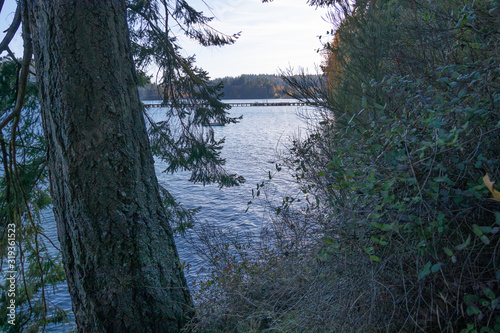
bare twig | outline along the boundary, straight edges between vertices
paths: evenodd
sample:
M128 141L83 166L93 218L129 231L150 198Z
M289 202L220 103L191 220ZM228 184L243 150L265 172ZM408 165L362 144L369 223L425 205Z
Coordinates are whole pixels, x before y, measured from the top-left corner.
M8 47L11 41L15 35L20 25L21 21L21 5L18 5L15 14L14 18L10 26L6 31L6 34L4 38L0 44L0 54L7 50ZM2 7L3 5L3 0L2 1Z

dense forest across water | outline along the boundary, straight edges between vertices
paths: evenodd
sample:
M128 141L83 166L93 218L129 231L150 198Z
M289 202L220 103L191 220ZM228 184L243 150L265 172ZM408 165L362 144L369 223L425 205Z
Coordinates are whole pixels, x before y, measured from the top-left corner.
M279 75L267 74L246 74L236 77L227 77L215 79L210 82L214 85L222 83L223 99L263 99L286 98L290 96L286 92L291 90L288 85ZM158 100L162 99L161 94L161 90L159 86L155 84L148 84L143 87L139 88L139 93L142 100Z
M224 94L224 98L231 99L258 99L281 98L289 97L286 93L288 87L287 86L280 76L263 74L259 75L242 75L238 77L226 77L214 80L214 83L218 83L222 82L223 86L222 91Z

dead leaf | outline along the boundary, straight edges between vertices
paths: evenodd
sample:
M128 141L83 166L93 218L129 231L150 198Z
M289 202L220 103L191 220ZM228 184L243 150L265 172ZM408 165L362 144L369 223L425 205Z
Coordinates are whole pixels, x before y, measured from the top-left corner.
M483 178L483 181L487 188L489 189L493 196L493 199L500 201L500 192L496 191L493 186L494 182L491 182L490 178L489 177L487 173Z

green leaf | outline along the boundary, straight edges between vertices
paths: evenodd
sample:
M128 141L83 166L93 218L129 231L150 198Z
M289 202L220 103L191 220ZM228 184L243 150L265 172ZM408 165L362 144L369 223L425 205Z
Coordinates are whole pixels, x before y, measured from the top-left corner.
M471 235L469 235L465 242L462 244L455 246L455 249L459 251L460 251L466 248L470 243L471 239Z
M482 313L477 306L473 303L469 305L468 304L467 310L467 314L470 316L477 315L481 315Z
M491 300L494 300L496 297L495 293L490 289L488 288L484 288L483 291L486 296L487 297Z
M430 274L430 270L429 269L425 269L420 272L419 272L418 276L418 280L422 280L423 279L428 275Z
M447 247L446 247L443 249L446 254L451 257L452 256L454 255L453 251Z
M443 77L438 80L441 82L449 83L452 81L447 77Z
M484 226L485 227L481 226L480 228L483 233L486 234L491 233L493 229L492 227Z
M393 230L393 226L388 224L382 224L380 229L383 231L389 231Z
M459 92L458 96L459 98L463 98L467 93L467 89L463 89Z
M375 179L374 172L372 171L369 176L368 179L369 182L374 182Z
M370 255L370 259L371 259L376 262L380 262L381 260L378 256L374 255Z
M339 157L334 157L333 160L333 165L337 168L341 168L341 161Z
M456 28L458 28L462 26L467 23L467 18L465 14L458 22L455 27Z
M473 232L478 236L480 237L483 236L483 233L481 229L477 224L473 224L472 229L473 227Z
M489 238L485 235L484 235L480 237L480 239L485 245L489 245L490 243L490 242Z
M420 241L417 245L417 248L426 247L427 245L427 241L425 240Z
M423 269L419 272L418 276L418 280L421 280L431 273L431 267L432 265L430 261L425 264Z
M326 175L325 171L319 171L318 174L318 176L322 177L326 176Z
M322 239L325 244L331 245L333 243L333 239L327 237L323 237Z
M443 264L439 263L436 263L438 264L433 265L430 270L433 273L435 273L439 271L440 269L441 271L441 265Z

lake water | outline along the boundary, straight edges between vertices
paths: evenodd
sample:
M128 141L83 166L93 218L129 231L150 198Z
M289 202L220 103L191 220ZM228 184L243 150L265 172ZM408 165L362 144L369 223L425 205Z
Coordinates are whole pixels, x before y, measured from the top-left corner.
M216 138L227 138L222 154L226 161L226 170L230 173L237 173L245 177L246 183L241 186L221 189L216 184L204 186L188 182L189 173L183 172L168 174L162 172L167 166L159 160L155 165L159 183L187 208L202 207L197 216L200 225L207 224L228 230L245 233L258 234L267 215L265 205L255 200L246 213L247 203L252 200L252 189L256 189L256 184L269 179L269 172L275 174L270 184L266 185L269 200L280 200L287 195L288 191L295 191L290 177L284 171L275 175L278 152L284 151L293 137L305 132L305 124L297 114L299 107L293 106L258 107L233 107L230 111L231 116L244 116L239 123L218 127L213 127ZM176 243L181 261L189 265L186 275L189 284L205 272L200 270L204 264L184 238L177 236ZM66 284L61 284L55 294L50 296L50 300L56 305L66 310L72 309ZM58 240L53 212L46 210L43 214L45 232L52 239ZM67 324L60 326L47 328L49 332L67 332L72 326ZM188 233L189 237L196 237L197 225ZM150 109L157 116L161 109ZM224 102L242 102L242 100L227 100Z

